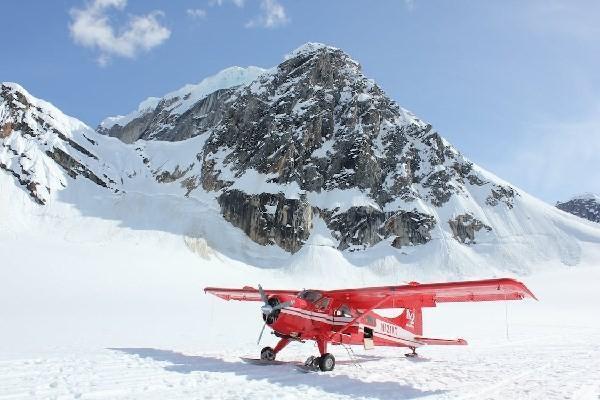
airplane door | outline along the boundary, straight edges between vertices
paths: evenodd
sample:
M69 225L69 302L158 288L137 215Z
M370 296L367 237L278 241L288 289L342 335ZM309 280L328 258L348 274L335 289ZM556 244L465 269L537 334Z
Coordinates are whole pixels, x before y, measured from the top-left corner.
M364 349L366 350L370 350L374 348L373 337L373 329L365 326L362 326L363 334L363 341Z

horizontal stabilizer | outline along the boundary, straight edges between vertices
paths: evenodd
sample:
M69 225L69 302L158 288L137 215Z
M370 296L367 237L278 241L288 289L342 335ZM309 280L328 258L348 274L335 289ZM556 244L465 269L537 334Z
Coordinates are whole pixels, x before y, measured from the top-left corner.
M466 345L468 344L466 340L462 339L442 339L432 338L416 337L415 340L424 343L428 345Z

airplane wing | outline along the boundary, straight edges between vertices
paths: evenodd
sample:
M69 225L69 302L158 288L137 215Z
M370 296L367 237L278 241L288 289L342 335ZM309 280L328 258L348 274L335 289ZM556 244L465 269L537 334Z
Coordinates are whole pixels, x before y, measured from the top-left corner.
M205 293L209 293L226 300L251 301L261 301L261 297L258 289L247 286L240 289L221 288L209 287L204 289ZM272 290L264 289L264 291L267 296L276 295L283 295L296 296L301 290Z
M371 309L375 304L377 309L398 308L435 307L437 303L452 302L469 302L511 300L518 300L528 297L538 300L533 293L521 282L508 278L482 280L424 284L413 282L407 285L397 286L371 287L355 289L343 289L322 292L324 296L358 309Z

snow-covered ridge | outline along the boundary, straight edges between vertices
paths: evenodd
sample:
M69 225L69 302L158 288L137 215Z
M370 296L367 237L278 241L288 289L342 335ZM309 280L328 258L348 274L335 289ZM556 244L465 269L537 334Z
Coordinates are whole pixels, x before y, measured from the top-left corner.
M110 157L104 157L104 152L112 155L115 146L120 149L123 145L111 139L98 135L95 131L79 120L66 115L50 103L33 96L20 85L13 83L2 83L0 94L0 169L9 173L29 193L33 200L40 204L45 204L52 199L55 193L64 189L69 185L69 179L87 179L99 186L113 190L118 190L119 172L107 162Z
M588 192L580 194L576 195L575 195L568 200L566 201L577 200L593 200L599 202L600 202L600 195L594 193Z
M51 103L33 96L23 87L20 84L12 82L2 82L0 85L4 90L9 90L14 94L19 93L19 96L23 96L29 104L41 110L39 113L40 117L45 119L49 118L53 124L63 128L67 134L75 130L86 131L93 131L89 126L74 117L68 116ZM4 116L7 111L0 111L0 121L2 121Z
M305 55L311 53L322 50L330 50L335 51L340 50L339 48L322 43L318 42L307 42L284 56L284 61L301 55Z
M115 125L125 126L128 123L147 112L154 110L161 101L169 103L168 109L174 114L181 114L207 95L216 91L246 84L254 80L267 70L256 66L242 67L234 66L225 69L212 76L206 78L197 84L188 84L179 89L166 94L162 97L150 97L141 102L137 109L125 115L114 116L105 118L100 124L100 128L109 129Z

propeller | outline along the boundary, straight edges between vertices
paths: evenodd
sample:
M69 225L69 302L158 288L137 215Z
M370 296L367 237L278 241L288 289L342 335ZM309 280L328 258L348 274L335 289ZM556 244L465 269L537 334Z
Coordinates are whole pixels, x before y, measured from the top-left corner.
M258 288L261 300L265 303L261 307L261 312L262 312L265 323L264 323L258 338L257 344L259 344L267 324L273 323L276 316L277 311L293 305L293 301L287 301L280 304L277 298L272 298L276 304L271 304L268 297L264 291L261 285L259 283ZM268 321L271 317L271 322Z

